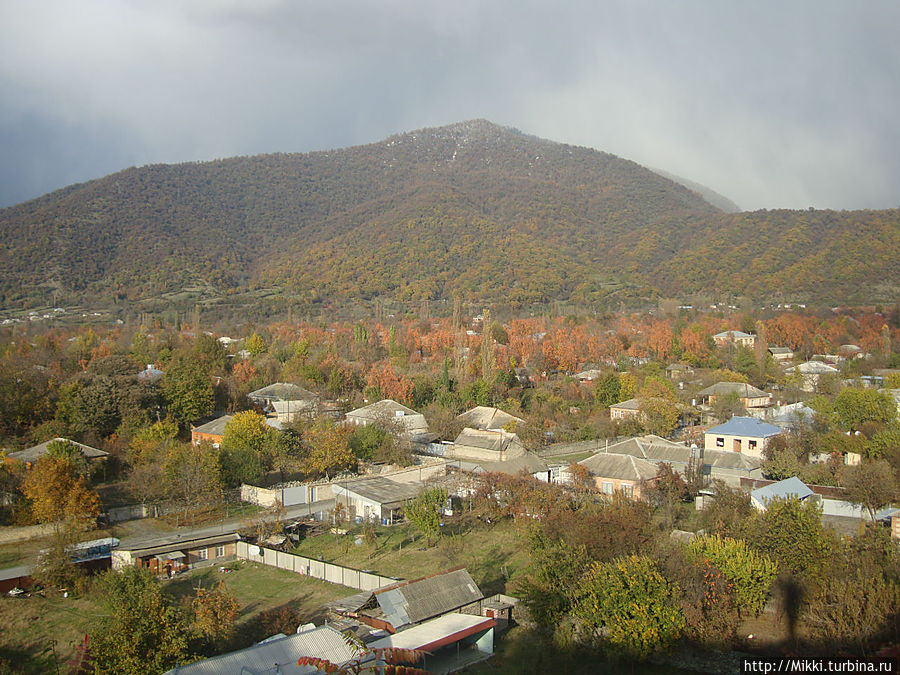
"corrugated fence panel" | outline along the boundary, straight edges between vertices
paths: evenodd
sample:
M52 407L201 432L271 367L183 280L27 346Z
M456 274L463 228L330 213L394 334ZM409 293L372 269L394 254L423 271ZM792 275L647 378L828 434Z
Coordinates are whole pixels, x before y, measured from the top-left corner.
M251 554L250 550L257 551L258 547L239 540L236 546L236 557L262 563L266 565L361 590L375 590L384 586L396 583L397 580L300 556L264 548L261 555Z
M306 503L307 486L299 486L284 488L282 491L283 506L288 506L302 504Z

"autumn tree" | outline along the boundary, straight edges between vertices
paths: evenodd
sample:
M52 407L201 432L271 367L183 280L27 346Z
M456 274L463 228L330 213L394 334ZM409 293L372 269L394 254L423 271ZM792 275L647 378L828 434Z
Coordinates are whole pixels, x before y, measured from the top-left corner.
M166 496L175 505L180 507L185 518L193 512L205 510L220 505L223 499L224 489L220 466L220 452L206 441L198 446L179 444L171 446L163 464L161 477Z
M664 462L659 462L657 473L653 480L649 482L645 489L647 497L654 507L662 511L666 528L671 530L675 521L675 509L678 504L690 499L690 492L687 484L679 473L672 468L671 464Z
M349 445L349 440L352 430L342 425L336 425L327 418L320 417L304 431L304 442L305 448L304 465L309 474L331 476L341 471L347 470L355 466L357 461Z
M831 549L831 542L823 528L821 520L821 507L811 499L802 501L795 497L773 498L767 502L765 511L760 518L763 527L752 540L753 545L776 561L780 569L795 575L814 575L826 561Z
M777 572L777 567L774 561L749 546L742 540L725 537L704 535L694 537L687 545L688 555L696 562L708 561L723 573L733 586L738 607L743 615L755 616L762 611L770 588Z
M844 467L840 475L842 483L846 490L847 499L865 509L873 522L878 510L897 498L898 488L896 476L890 464L885 460L864 461L857 465Z
M57 523L73 526L84 527L90 520L100 514L100 501L97 493L92 490L67 458L45 456L38 459L33 466L26 474L22 486L23 493L29 502L33 517L38 521L44 523Z
M233 594L227 590L224 581L220 580L216 588L212 589L197 588L192 604L193 614L193 625L196 631L210 642L214 651L218 651L234 635L234 626L240 607L239 603Z
M615 651L639 659L644 659L654 652L669 645L679 638L685 625L685 618L676 601L677 592L662 575L654 562L647 557L632 555L606 563L593 562L577 587L574 611L595 643L606 644Z

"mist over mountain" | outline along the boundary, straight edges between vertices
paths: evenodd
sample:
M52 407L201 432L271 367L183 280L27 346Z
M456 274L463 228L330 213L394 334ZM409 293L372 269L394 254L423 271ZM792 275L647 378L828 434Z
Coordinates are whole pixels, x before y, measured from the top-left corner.
M724 213L698 192L630 161L591 149L555 143L480 120L397 135L370 145L306 154L277 154L135 168L66 188L0 211L0 305L77 303L82 301L139 302L198 287L208 296L272 289L293 303L340 303L372 300L435 301L461 294L472 301L503 302L514 308L560 300L600 307L627 299L683 296L696 293L838 301L893 299L900 273L900 214L896 211L771 211Z

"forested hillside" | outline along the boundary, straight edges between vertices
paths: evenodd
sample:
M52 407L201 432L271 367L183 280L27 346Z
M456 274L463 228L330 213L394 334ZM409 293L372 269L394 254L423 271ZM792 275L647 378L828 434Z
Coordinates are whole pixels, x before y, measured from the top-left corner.
M514 307L559 300L602 306L605 301L705 293L833 300L893 299L900 273L900 212L792 212L722 213L694 192L636 164L602 152L545 141L481 120L394 136L376 144L326 152L233 158L211 162L133 168L0 211L0 305L146 299L197 284L223 294L268 287L296 298L340 303L348 299L443 300L460 291L471 300L503 301Z

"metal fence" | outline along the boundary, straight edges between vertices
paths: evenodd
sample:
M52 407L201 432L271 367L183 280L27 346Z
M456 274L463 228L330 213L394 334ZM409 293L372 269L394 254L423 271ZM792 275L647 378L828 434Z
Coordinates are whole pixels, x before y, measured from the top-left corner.
M314 578L364 591L375 590L384 586L396 583L400 580L301 556L265 548L239 541L237 545L237 558L255 562Z

